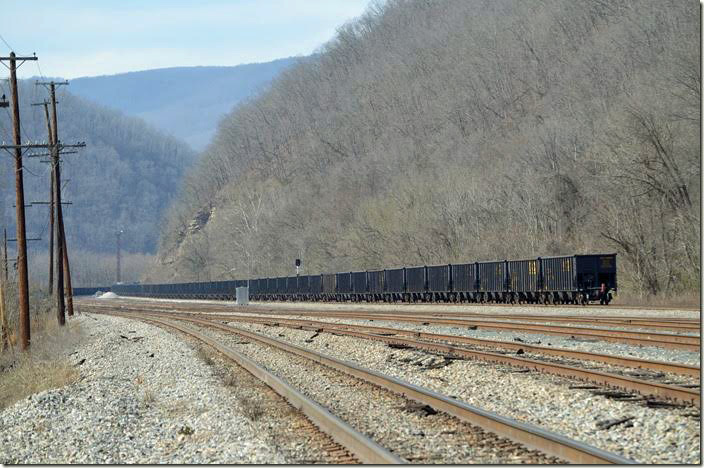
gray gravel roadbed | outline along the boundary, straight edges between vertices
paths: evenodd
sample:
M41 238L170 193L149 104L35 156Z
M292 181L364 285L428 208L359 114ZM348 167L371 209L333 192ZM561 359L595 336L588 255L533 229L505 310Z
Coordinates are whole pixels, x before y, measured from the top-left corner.
M643 463L700 463L700 417L685 416L689 413L700 413L696 408L678 410L647 408L632 403L616 401L591 394L588 390L568 389L574 382L559 377L533 372L521 372L512 367L472 361L456 360L445 362L444 358L416 350L393 349L381 343L325 333L314 336L315 332L234 322L232 326L258 332L336 357L460 399L468 403L502 415L533 424ZM609 421L633 417L633 419L605 430L599 427Z
M307 359L259 343L250 339L198 325L189 324L204 333L234 348L290 383L303 393L317 401L349 424L398 456L413 463L473 464L522 463L557 463L558 459L525 448L513 442L498 437L448 415L427 410L425 406L413 403L398 395Z
M65 387L46 391L20 401L0 413L0 464L57 463L104 464L131 463L147 464L164 463L196 464L213 463L286 463L285 458L266 444L255 427L246 417L238 401L187 342L156 327L120 318L84 314L75 319L80 321L86 337L69 358L80 371L80 380Z
M426 325L400 322L386 320L314 317L303 315L283 315L274 314L265 316L266 318L301 319L337 324L361 325L393 328L414 331L461 336L481 339L511 342L523 342L530 344L620 356L680 363L692 365L700 365L700 352L648 346L633 345L622 343L601 341L593 338L575 338L543 334L538 332L515 330L499 331L447 325L430 324ZM238 312L234 306L232 315L253 316L251 312Z

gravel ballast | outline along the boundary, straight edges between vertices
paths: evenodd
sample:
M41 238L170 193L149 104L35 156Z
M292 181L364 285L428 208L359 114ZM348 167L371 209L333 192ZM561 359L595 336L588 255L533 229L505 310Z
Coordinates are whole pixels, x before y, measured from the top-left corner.
M231 346L290 383L302 392L315 400L352 426L403 459L415 463L471 464L524 463L559 463L558 459L526 449L518 444L485 432L479 428L463 422L446 414L426 410L426 406L413 403L398 395L307 359L264 345L253 340L199 325L188 324L201 332Z
M442 325L432 324L424 325L386 320L341 318L312 317L304 315L282 315L272 314L265 317L270 318L305 319L335 324L365 325L369 326L386 327L414 331L461 336L481 339L512 342L517 342L603 354L694 365L698 366L700 362L700 352L652 346L631 345L624 343L601 341L594 338L575 338L517 330L501 331L478 328L474 329L452 325ZM233 306L233 315L253 315L252 311L240 313Z
M421 351L392 349L382 343L323 333L312 339L314 332L236 322L232 326L258 332L316 350L448 395L502 415L533 424L643 463L700 463L700 418L686 415L700 413L696 408L678 410L647 408L633 403L616 401L592 394L587 390L569 389L571 382L561 378L534 372L523 372L511 367L479 362L458 360L443 363L444 358ZM632 417L628 422L605 429L599 428L610 421Z
M68 357L80 372L80 379L71 385L33 395L4 410L0 415L0 464L58 463L104 464L131 463L150 464L159 463L201 464L206 463L284 463L285 459L265 443L254 426L246 417L236 398L226 389L187 342L158 328L130 320L100 315L83 315L77 318L85 332L85 341Z

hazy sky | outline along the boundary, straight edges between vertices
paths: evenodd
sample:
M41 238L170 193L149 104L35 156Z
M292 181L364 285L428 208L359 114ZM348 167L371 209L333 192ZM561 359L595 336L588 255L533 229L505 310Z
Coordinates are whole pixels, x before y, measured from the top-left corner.
M71 0L0 0L0 34L17 53L31 54L36 51L43 76L71 78L175 66L212 65L235 65L243 63L262 62L284 57L309 54L333 36L337 27L363 13L370 0ZM39 75L37 65L28 61L17 72L23 78ZM8 47L0 41L0 55L9 53Z

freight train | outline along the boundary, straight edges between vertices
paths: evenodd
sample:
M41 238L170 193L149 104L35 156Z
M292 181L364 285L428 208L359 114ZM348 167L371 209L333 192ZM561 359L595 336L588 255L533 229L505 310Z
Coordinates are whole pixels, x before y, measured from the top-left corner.
M256 301L417 302L471 302L565 304L585 304L595 301L608 305L617 290L616 254L587 254L519 260L488 261L469 263L406 267L378 270L240 280L169 284L117 284L108 289L121 296L152 297L158 298L235 300L237 287L249 287L249 299Z

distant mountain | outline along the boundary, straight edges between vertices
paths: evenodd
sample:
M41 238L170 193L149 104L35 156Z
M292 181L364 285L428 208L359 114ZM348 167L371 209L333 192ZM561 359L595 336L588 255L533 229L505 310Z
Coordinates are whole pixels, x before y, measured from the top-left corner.
M139 117L159 129L184 141L197 150L203 149L215 133L219 120L241 101L256 94L285 68L296 62L297 58L285 58L270 62L224 67L207 66L166 68L112 75L71 79L71 93L89 100L121 111L128 115Z
M631 297L700 297L701 118L700 21L696 2L631 0L568 2L561 0L392 1L375 2L361 18L347 24L313 56L284 71L265 92L234 110L222 121L215 139L188 174L177 204L170 209L160 244L159 267L143 279L152 281L224 279L290 275L294 258L303 260L307 274L389 268L396 265L442 265L447 263L597 252L618 252L620 289Z
M113 253L115 248L115 232L123 228L122 245L125 252L155 252L162 217L180 186L183 173L195 161L196 153L179 140L153 128L142 120L90 102L68 92L72 86L58 90L58 116L59 138L66 143L86 141L86 148L65 156L62 168L63 198L73 203L65 208L66 232L70 248L99 253ZM28 80L20 82L20 95L23 140L46 141L46 127L43 111L29 105L44 98L46 92ZM15 192L13 159L7 155L0 159L0 222L13 238L15 230ZM36 158L25 158L24 165L25 201L46 201L49 196L49 167ZM46 250L48 215L47 207L34 206L27 209L27 230L29 237L42 237L42 241L31 245L33 251ZM10 114L3 112L0 116L0 141L12 141Z

